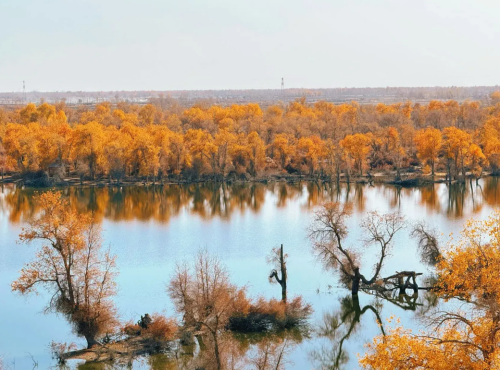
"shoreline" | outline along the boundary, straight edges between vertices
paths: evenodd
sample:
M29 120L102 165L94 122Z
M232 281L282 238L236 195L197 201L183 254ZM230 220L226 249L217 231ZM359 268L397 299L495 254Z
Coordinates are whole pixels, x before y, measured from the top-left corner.
M327 183L335 184L337 181L335 177L323 176L316 176L289 174L274 174L265 176L237 178L231 177L225 177L207 176L195 179L169 178L154 182L136 178L125 178L120 181L106 179L86 180L81 181L78 177L68 177L61 181L55 181L52 179L44 180L44 184L37 183L37 179L33 180L26 180L19 174L14 174L0 179L0 184L13 184L24 187L34 189L43 189L73 187L152 187L170 185L215 184L225 184L229 185L238 184L246 184L259 183L263 184L276 183L283 183L292 184L304 182ZM365 184L369 185L378 184L382 184L406 187L416 187L439 183L447 183L451 184L462 183L469 181L476 181L482 178L489 177L495 177L496 175L486 171L479 179L468 175L465 179L448 181L445 173L437 173L433 176L416 173L405 173L401 176L402 180L396 180L395 174L382 172L378 172L367 176L366 174L362 176L352 176L349 182L343 175L337 183L344 184Z

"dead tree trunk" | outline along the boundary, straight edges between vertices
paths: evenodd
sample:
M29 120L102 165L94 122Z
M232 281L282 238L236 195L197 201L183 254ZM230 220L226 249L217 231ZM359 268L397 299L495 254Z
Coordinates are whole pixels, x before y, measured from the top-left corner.
M281 274L281 279L278 275L277 271L275 270L272 271L270 276L271 280L274 276L275 279L280 285L282 289L282 300L285 304L287 300L287 276L286 265L283 248L283 244L281 244L279 258Z

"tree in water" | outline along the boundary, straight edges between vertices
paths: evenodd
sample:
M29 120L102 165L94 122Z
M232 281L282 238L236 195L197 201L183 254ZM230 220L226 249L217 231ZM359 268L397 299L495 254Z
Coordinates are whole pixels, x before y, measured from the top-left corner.
M53 295L46 310L61 313L68 319L76 334L85 338L89 349L97 344L99 337L112 330L117 323L115 309L111 298L115 293L115 256L101 250L101 230L90 215L80 214L70 208L67 202L63 200L60 192L45 192L34 199L41 207L41 215L30 222L28 227L20 234L20 241L27 243L40 241L44 243L33 261L24 266L18 279L12 283L12 290L22 294L37 293L39 286L44 288Z
M378 281L384 261L391 249L395 234L406 226L405 218L398 213L380 215L376 212L370 212L360 225L365 236L364 247L375 245L380 249L371 279L367 279L360 271L360 256L359 252L349 247L345 247L344 242L348 234L346 222L352 212L351 204L343 204L330 202L321 206L315 213L314 219L309 228L309 236L313 243L313 250L325 267L339 272L342 283L350 288L353 296L357 295L361 285L370 286Z
M270 255L267 257L268 263L273 265L274 268L271 272L269 279L272 284L274 282L273 278L281 286L282 290L282 302L286 304L287 298L287 277L286 260L288 255L284 254L283 247L282 243L280 248L273 248ZM278 275L278 269L280 270L281 278Z
M173 300L177 311L183 314L184 325L208 331L210 342L208 346L212 351L218 370L224 369L221 345L222 338L227 329L230 317L237 310L241 310L239 303L247 304L243 288L239 289L230 283L228 273L217 257L212 256L204 251L199 253L191 269L186 265L178 265L175 274L171 280L168 289L170 296Z

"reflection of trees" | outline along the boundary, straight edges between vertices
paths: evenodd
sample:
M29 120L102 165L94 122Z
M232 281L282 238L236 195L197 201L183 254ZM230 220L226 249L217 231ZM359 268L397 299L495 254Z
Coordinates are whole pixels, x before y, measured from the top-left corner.
M465 196L467 191L467 187L462 183L448 184L448 203L447 212L448 216L453 217L462 217L463 213L465 200Z
M419 189L420 191L420 204L424 206L426 206L431 210L437 212L441 211L440 210L440 204L438 195L436 190L436 186L434 184L428 185L423 186Z
M303 189L303 183L297 183L289 184L282 182L273 183L268 186L268 190L275 194L278 198L277 202L277 206L281 208L286 206L289 199L295 199L299 197L302 193Z
M99 221L106 218L116 221L138 220L147 221L152 219L161 222L167 222L184 209L205 219L216 217L227 219L235 212L249 210L259 213L265 201L268 192L276 196L278 207L285 207L289 200L296 200L307 194L303 207L308 209L327 201L347 203L352 202L359 212L365 211L367 192L365 184L343 184L335 185L324 182L300 182L294 183L276 182L271 184L253 183L238 183L234 184L216 183L201 183L174 185L170 184L159 186L87 187L70 187L61 189L63 195L69 199L70 205L80 212L92 212ZM448 217L463 217L465 204L470 201L472 205L472 212L480 212L483 202L496 206L500 201L500 185L497 177L489 177L482 180L483 186L459 183L447 185L448 199L445 207ZM41 190L19 188L12 185L2 185L2 192L0 198L0 210L9 212L9 221L14 222L28 221L38 210L37 205L32 202L34 193ZM439 213L441 209L437 188L444 185L433 184L419 188L421 204ZM376 185L375 189L381 189L382 196L389 201L391 208L398 207L402 198L411 196L413 189L409 189L391 186Z
M321 369L339 369L349 361L349 355L344 346L345 342L360 329L360 321L362 316L369 311L373 313L375 319L380 326L382 334L384 334L382 323L379 312L381 308L378 301L371 305L367 305L362 308L360 307L359 298L349 295L340 299L340 308L336 311L325 313L323 317L323 321L317 331L319 337L327 338L332 343L326 347L324 346L319 350L314 350L310 355L313 361L319 364Z
M484 180L484 188L482 192L485 200L489 205L496 206L500 203L500 196L499 177L490 177L485 179Z
M371 312L376 324L379 325L382 335L386 335L382 324L381 313L383 302L389 302L404 310L415 311L417 316L422 317L426 314L431 307L435 307L437 303L436 295L430 291L426 291L419 296L418 291L412 295L399 294L395 291L391 292L368 291L364 293L372 294L375 298L372 304L368 304L361 308L358 298L353 298L350 294L340 299L340 306L338 310L331 312L326 312L323 316L323 320L320 325L316 330L317 335L321 338L325 338L329 340L329 344L311 352L310 356L313 361L318 364L320 369L341 369L350 361L349 354L345 348L346 342L363 327L361 324L361 319L365 313Z
M82 213L91 212L99 220L106 218L116 221L140 220L145 221L153 219L160 222L168 222L170 218L177 215L184 209L203 218L208 219L214 217L228 218L235 212L248 210L259 212L265 200L266 192L270 192L278 195L278 206L285 206L288 199L296 199L302 195L304 191L308 191L307 207L311 207L322 201L328 191L322 186L313 186L309 183L296 184L278 183L268 185L257 183L240 183L231 185L215 183L154 186L146 187L139 186L111 187L73 187L62 189L63 195L68 198L70 206ZM10 212L10 222L17 222L24 221L32 217L38 210L32 199L35 191L31 189L23 189L11 187L5 191L5 195L0 198L0 208Z
M226 370L239 369L272 370L283 370L288 362L288 355L303 339L307 332L306 328L269 333L235 334L227 332L220 337L222 368ZM200 344L194 352L191 346L173 345L171 349L163 353L154 354L144 357L128 358L116 358L114 362L98 363L86 363L78 366L78 370L103 370L119 368L131 368L134 362L139 363L152 370L187 370L200 369L213 370L217 369L217 363L212 350L213 343L210 336L204 336L199 339Z

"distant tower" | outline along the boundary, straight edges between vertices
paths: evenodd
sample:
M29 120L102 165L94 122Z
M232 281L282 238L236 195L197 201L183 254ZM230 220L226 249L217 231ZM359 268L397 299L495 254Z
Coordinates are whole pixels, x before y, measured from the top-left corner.
M284 87L285 89L284 84L284 78L282 78L281 83L281 92L283 95L284 91Z
M25 82L23 79L23 95L22 99L23 97L23 102L26 102L26 93L25 86Z

